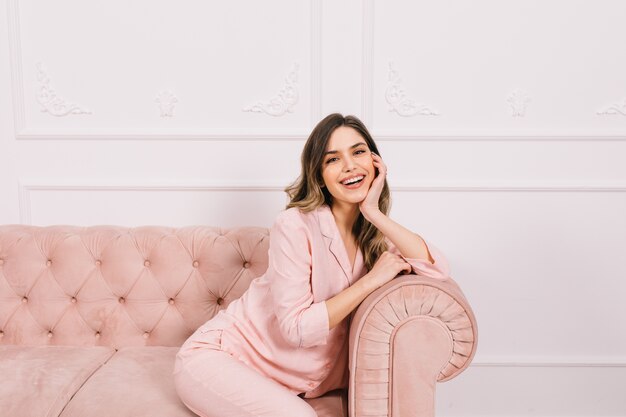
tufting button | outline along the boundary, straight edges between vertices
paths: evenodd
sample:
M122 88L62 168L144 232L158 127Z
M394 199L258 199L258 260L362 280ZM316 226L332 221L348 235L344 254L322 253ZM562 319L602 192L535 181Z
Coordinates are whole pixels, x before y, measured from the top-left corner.
M75 297L72 297L71 300L72 303L76 303L77 301Z
M52 331L49 331L47 335L49 337L47 338L52 338L53 334Z
M309 387L313 388L315 385L315 383L313 382L309 382L308 385Z
M325 369L330 369L331 367L331 365L330 364L326 364L325 367Z
M101 260L96 260L95 264L98 266L101 266L102 263Z
M125 301L124 297L119 297L118 301L120 302L118 303L125 303Z
M145 260L144 262L144 266L148 267L149 265L150 267L151 263L149 260Z
M0 336L1 338L4 334L2 330L0 330Z
M149 336L149 332L147 331L143 333L143 336L146 340Z
M199 265L199 263L197 260L193 262L193 266L196 267L200 266Z
M52 261L51 260L47 260L46 264L47 266L51 266L52 265Z
M250 263L246 261L243 263L243 267L245 268L249 268L250 264Z
M99 331L96 331L95 336L97 338L99 338L101 335Z
M174 299L172 298L171 297L168 301L169 304L172 305L174 304Z
M25 303L29 300L28 299L25 295L22 299L22 302Z
M218 305L222 305L224 301L224 299L220 297L216 299L216 301Z

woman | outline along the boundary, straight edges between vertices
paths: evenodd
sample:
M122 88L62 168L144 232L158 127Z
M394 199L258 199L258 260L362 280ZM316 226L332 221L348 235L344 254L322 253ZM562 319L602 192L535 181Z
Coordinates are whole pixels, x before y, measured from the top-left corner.
M349 315L367 295L401 273L412 273L443 279L449 275L447 261L437 248L389 218L390 195L386 179L387 169L370 134L358 118L334 113L320 121L307 140L301 157L302 171L297 181L285 190L291 198L286 209L279 214L270 231L269 265L264 275L255 279L243 295L199 328L183 345L177 355L174 373L177 392L189 409L201 416L264 416L313 417L317 414L301 397L314 398L334 389L348 387L347 342Z

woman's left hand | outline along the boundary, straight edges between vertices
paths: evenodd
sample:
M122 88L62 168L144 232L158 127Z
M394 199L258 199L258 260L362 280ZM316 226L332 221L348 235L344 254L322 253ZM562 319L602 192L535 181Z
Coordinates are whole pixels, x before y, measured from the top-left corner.
M374 167L378 170L378 174L371 184L365 199L359 204L360 210L364 217L368 220L368 216L380 211L379 206L379 200L385 181L387 172L387 168L381 157L373 152L371 152Z

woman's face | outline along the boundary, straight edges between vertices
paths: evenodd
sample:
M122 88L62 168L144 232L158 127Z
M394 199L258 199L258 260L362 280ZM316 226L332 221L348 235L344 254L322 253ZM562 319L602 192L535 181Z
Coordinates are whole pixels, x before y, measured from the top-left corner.
M322 162L322 177L325 185L333 198L333 202L340 201L348 203L359 203L365 199L371 184L375 177L375 168L372 162L371 152L365 140L355 129L345 126L341 126L334 130L329 139ZM349 180L356 179L360 181L354 182Z

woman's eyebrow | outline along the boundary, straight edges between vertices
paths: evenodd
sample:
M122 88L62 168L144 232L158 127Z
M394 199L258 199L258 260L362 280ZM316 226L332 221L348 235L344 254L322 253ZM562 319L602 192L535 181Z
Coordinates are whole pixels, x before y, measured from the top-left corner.
M357 142L348 149L352 149L357 147L361 145L366 145L366 143L364 142ZM336 150L331 150L326 152L325 151L324 155L331 154L335 154L339 152Z

